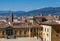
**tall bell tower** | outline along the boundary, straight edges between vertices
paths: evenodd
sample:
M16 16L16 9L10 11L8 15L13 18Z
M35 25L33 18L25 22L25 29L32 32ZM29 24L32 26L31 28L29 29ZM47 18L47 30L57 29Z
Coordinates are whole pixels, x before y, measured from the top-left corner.
M10 15L10 21L13 22L13 18L14 18L13 12L11 12Z
M13 19L14 17L13 12L10 12L9 23L9 25L13 25Z

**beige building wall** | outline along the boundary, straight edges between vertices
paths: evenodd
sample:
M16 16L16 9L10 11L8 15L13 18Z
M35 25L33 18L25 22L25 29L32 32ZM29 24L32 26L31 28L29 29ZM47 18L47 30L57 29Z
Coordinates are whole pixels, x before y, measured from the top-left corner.
M43 41L51 41L51 29L52 27L51 26L43 25L42 24L43 30Z
M33 20L29 20L31 21L29 22L33 24Z

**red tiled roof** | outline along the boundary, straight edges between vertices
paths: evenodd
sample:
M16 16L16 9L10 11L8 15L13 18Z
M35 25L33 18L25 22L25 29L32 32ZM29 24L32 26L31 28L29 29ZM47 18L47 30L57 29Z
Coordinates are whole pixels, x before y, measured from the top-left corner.
M56 23L58 22L53 21L48 23L46 22L41 22L40 25L60 25L60 24Z

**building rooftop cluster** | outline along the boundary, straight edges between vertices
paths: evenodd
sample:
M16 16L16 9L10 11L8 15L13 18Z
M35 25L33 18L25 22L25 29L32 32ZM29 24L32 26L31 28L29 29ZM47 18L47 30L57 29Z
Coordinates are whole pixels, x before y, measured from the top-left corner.
M41 15L41 16L27 16L25 17L25 16L21 16L19 17L19 16L14 16L12 12L9 17L5 17L5 16L0 17L0 37L6 37L7 34L7 38L9 36L11 37L12 34L14 38L15 35L16 37L37 37L38 38L40 37L43 41L51 41L52 39L53 41L60 41L60 16L47 15L47 16L43 16ZM5 33L5 34L4 33ZM4 35L4 36L3 36Z
M60 16L54 16L50 15L46 16L30 16L26 17L22 16L18 17L20 16L14 16L13 13L8 17L4 16L6 17L2 16L4 17L0 17L0 26L4 26L8 25L15 26L32 26L36 25L45 24L51 25L60 24Z

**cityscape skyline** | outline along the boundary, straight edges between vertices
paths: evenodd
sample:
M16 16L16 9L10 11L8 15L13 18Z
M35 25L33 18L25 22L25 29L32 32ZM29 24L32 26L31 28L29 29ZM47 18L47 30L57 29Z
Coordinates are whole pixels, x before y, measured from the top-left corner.
M59 5L60 1L60 0L0 0L0 11L10 10L13 11L20 11L18 10L23 11L28 11L38 9L46 7L60 7L60 3Z

